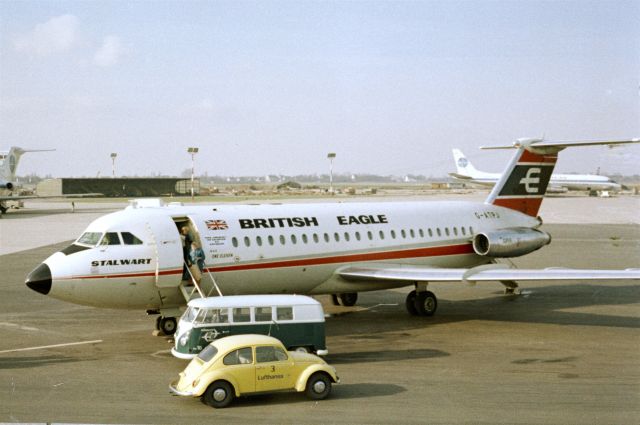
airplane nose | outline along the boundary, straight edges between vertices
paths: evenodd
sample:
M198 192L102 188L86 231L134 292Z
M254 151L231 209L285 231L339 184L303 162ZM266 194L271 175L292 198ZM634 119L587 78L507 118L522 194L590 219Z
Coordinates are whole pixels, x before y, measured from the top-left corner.
M42 263L31 272L27 277L24 283L31 289L42 294L46 295L50 292L52 283L52 278L51 271L48 265L44 263Z

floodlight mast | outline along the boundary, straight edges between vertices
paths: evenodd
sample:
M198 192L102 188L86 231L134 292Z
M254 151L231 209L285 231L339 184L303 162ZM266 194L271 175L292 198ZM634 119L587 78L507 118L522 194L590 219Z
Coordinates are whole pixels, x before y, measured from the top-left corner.
M191 200L193 203L194 199L194 182L195 158L195 154L197 154L200 148L196 147L188 147L187 151L191 156L192 167L191 168Z
M113 152L115 153L111 153L110 156L112 160L112 178L115 178L115 162L117 155L117 153Z
M329 173L330 181L330 186L329 190L330 194L333 194L333 188L332 184L333 180L332 172L333 168L333 160L336 156L336 153L330 152L327 156L330 162L330 175Z

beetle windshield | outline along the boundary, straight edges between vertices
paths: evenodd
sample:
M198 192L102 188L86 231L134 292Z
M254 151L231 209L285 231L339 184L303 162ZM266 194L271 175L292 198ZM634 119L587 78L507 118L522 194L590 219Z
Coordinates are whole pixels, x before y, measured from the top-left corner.
M215 346L210 344L206 347L199 353L197 357L205 363L211 360L217 354L218 350Z
M97 244L100 240L103 234L104 233L98 232L85 232L77 241L78 244L86 245L91 246L96 246Z

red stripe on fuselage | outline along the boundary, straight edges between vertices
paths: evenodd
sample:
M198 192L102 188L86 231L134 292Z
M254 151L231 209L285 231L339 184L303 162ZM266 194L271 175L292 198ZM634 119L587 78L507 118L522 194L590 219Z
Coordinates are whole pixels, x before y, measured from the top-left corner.
M435 247L421 248L398 251L393 251L346 255L338 256L314 258L307 258L292 260L288 260L265 263L241 264L237 265L207 268L208 271L219 272L247 270L252 270L268 268L280 268L342 263L353 262L375 261L400 259L456 255L474 253L471 243L464 244Z
M474 252L471 242L463 244L420 248L396 251L389 251L313 258L305 258L293 260L288 260L247 264L242 264L217 267L208 267L205 271L214 272L221 272L266 269L275 268L294 267L341 263L373 261L413 258L446 256L455 255L470 254ZM92 279L115 278L142 277L150 277L155 276L155 271L145 272L123 274L103 275L73 276L72 279ZM160 271L159 275L181 274L183 269L174 269L170 270Z

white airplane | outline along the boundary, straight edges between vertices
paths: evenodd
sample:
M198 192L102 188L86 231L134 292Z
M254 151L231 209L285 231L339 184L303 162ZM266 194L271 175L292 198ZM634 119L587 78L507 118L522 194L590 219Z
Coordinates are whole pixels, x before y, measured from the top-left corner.
M551 236L539 229L542 222L537 215L559 152L569 146L634 143L638 140L562 143L546 142L534 139L521 139L513 145L517 150L498 183L484 203L470 202L394 202L239 205L164 205L158 200L137 200L125 209L99 218L90 224L82 235L68 247L50 256L27 276L25 284L37 292L62 300L95 307L141 309L158 314L157 328L168 334L173 332L181 309L196 291L202 296L215 290L221 295L298 293L303 294L337 294L344 305L354 305L358 292L415 285L406 299L406 307L411 315L433 315L437 307L436 295L426 289L429 282L469 282L500 281L511 293L518 287L515 281L556 280L640 279L640 269L614 270L585 270L563 269L523 270L496 263L496 259L521 256L541 248L551 242ZM201 243L207 256L201 285L190 286L183 278L183 251L179 229L187 225L192 239Z
M7 209L6 201L14 201L37 198L37 196L25 196L13 195L14 190L18 188L16 184L16 171L21 155L27 152L39 152L54 151L52 150L27 150L14 146L8 151L0 151L0 214L4 214Z
M599 175L587 174L552 174L547 192L565 192L569 190L593 191L597 192L602 191L620 191L622 186L608 177ZM460 149L452 149L457 169L457 173L449 173L449 175L459 180L474 183L485 186L492 186L496 184L501 177L501 173L491 173L477 170Z

